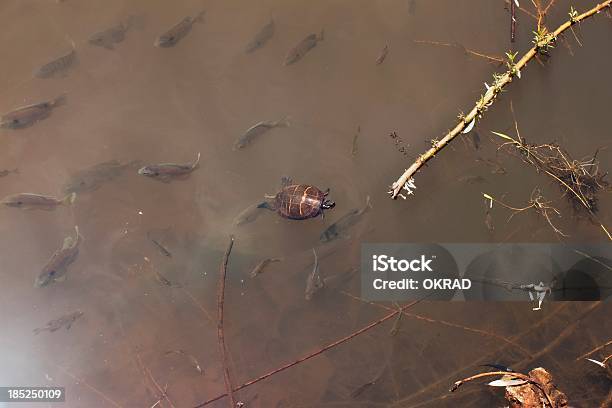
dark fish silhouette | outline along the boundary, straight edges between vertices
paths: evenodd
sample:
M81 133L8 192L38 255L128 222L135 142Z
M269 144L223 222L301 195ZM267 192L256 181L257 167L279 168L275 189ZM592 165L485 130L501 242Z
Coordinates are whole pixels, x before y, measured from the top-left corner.
M47 285L52 282L63 279L69 265L75 261L79 252L79 245L82 240L77 226L75 226L76 237L69 236L64 239L63 246L53 254L35 281L35 287L42 287Z
M157 38L154 44L156 47L167 48L174 46L190 32L194 23L199 22L203 22L205 11L202 11L193 18L189 16L183 19Z
M276 121L260 122L247 129L245 133L239 138L235 141L234 145L233 150L237 150L241 149L245 147L257 138L272 129L278 127L288 127L289 125L287 118L283 118L283 119Z
M29 193L20 193L5 197L0 203L10 207L26 209L53 209L61 205L72 205L76 199L76 194L74 193L69 194L61 199L55 197Z
M84 313L80 311L78 311L62 316L57 319L52 320L47 323L45 327L33 329L34 334L38 334L43 331L53 332L65 327L66 330L69 330L74 322L81 317Z
M109 182L122 175L127 168L137 168L142 163L135 161L125 163L115 160L105 162L96 164L92 166L79 171L70 176L64 187L65 194L89 192L97 190L102 184Z
M388 45L385 45L376 61L376 65L379 65L383 63L387 56L389 49Z
M0 173L0 178L5 177L12 173L14 174L18 174L19 172L18 168L14 168L16 169L8 170L9 169L1 170Z
M260 29L254 37L247 45L245 48L245 53L250 53L264 46L267 41L273 36L275 29L275 24L273 18L267 24Z
M351 210L337 221L331 225L321 233L320 242L327 243L345 235L347 230L361 220L363 214L372 208L369 195L366 199L366 205L361 209L356 208Z
M0 117L0 128L9 129L19 129L28 127L43 119L47 118L51 113L53 109L64 104L66 100L66 95L62 95L52 100L42 102L18 108Z
M72 49L68 52L56 58L41 66L34 71L33 75L38 78L45 79L65 75L67 69L69 69L75 63L77 59L76 48L74 41L70 41L72 42Z
M91 45L105 48L110 50L114 49L115 44L123 42L126 36L126 33L134 27L141 25L141 18L134 16L128 16L126 22L121 22L113 26L101 31L95 33L90 36L88 41Z
M182 164L170 163L155 164L144 166L138 170L138 174L158 179L162 181L168 181L174 177L188 174L194 171L198 166L201 154L199 152L197 158L193 163Z
M250 273L251 277L255 277L261 273L263 272L263 271L269 264L277 262L281 262L283 260L280 258L267 258L262 261L256 265L256 266Z
M297 62L305 56L310 50L316 46L318 42L322 41L324 38L324 30L322 30L319 35L315 34L311 34L307 36L291 49L289 51L285 59L284 65L290 65Z

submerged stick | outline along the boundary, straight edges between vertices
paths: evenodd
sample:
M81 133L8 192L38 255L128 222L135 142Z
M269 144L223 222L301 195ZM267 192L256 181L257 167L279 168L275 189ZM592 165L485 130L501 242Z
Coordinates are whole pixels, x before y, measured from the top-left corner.
M460 119L456 126L440 140L433 143L431 148L417 158L414 162L391 186L390 195L394 200L399 196L406 199L406 195L401 194L403 188L411 193L410 187L414 188L411 182L414 175L422 166L453 140L457 136L466 130L471 130L475 123L492 104L503 88L512 82L515 76L520 79L520 72L538 53L544 52L554 44L558 36L576 24L598 13L604 9L612 5L612 0L607 0L579 15L570 13L570 19L558 27L554 32L536 37L535 45L525 53L518 62L514 62L515 54L509 54L508 69L504 74L495 74L495 81L480 98L470 112L465 115L460 115Z
M218 287L218 303L218 321L217 328L219 348L224 372L224 380L226 389L226 393L229 397L229 406L232 408L236 407L236 404L233 393L233 388L231 380L227 355L227 351L224 334L223 320L224 318L224 302L225 284L228 260L234 243L234 237L230 236L229 242L220 267L220 273Z
M348 341L369 330L393 318L407 309L422 301L424 299L419 299L408 304L363 327L355 332L331 343L292 362L286 364L256 378L246 382L230 391L210 399L194 407L195 408L200 408L210 404L227 396L231 396L231 391L235 392L259 382L268 378L276 374L317 356Z

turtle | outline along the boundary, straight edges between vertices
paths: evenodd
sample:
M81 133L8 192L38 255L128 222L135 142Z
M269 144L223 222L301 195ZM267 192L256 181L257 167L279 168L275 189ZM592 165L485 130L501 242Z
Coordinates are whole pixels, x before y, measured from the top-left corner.
M283 177L281 184L281 190L275 195L266 195L266 201L258 205L258 208L265 208L278 213L281 217L296 220L301 220L316 217L320 215L324 218L324 210L333 209L336 203L326 198L330 190L321 191L320 189L314 186L305 184L293 184L291 179L287 177Z

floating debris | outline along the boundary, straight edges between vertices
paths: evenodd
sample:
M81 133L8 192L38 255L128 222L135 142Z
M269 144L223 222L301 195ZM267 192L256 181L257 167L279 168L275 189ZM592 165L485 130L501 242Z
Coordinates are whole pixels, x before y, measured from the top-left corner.
M288 118L284 118L277 121L260 122L247 129L245 133L239 138L235 142L233 148L234 151L244 148L258 137L262 135L272 129L279 127L287 127L291 125L288 121Z
M63 246L54 253L41 272L35 280L35 287L43 287L53 282L65 279L65 274L69 265L75 261L79 252L79 245L82 240L82 238L79 232L78 226L75 226L75 237L69 236L64 239Z
M59 199L55 197L31 193L20 193L5 197L0 203L9 207L25 209L40 209L51 210L61 205L72 205L76 199L76 193L69 194L62 199Z
M389 49L388 45L385 45L376 61L376 65L379 65L383 63L387 56Z
M389 135L390 137L394 142L398 151L404 155L406 157L408 157L408 153L407 148L404 143L403 139L394 131Z
M64 76L69 68L73 66L77 59L76 48L75 42L71 40L72 48L69 52L58 57L43 65L35 70L33 74L36 78L46 79L59 76Z
M322 41L324 38L324 30L321 30L319 35L315 34L311 34L307 36L291 49L289 51L285 59L284 66L293 64L297 62L305 56L310 50L316 46L318 42Z
M264 46L267 41L273 36L275 29L275 23L272 18L265 26L260 29L254 37L247 45L245 48L245 53L250 53Z
M48 117L54 108L61 106L66 102L66 95L62 95L54 99L18 108L0 117L0 128L9 129L20 129L28 127L39 121Z
M168 163L154 164L142 167L138 170L138 174L149 177L155 178L166 182L175 177L189 174L195 170L198 166L201 155L198 153L196 160L192 163L182 164Z
M96 46L105 48L109 50L113 50L115 45L124 41L127 32L135 27L140 27L142 24L141 17L130 15L125 22L120 22L117 24L104 30L97 32L91 35L88 40L89 44Z
M155 47L166 48L173 47L190 32L194 23L198 22L202 22L206 11L202 11L193 18L189 16L185 18L158 37L154 43Z
M54 332L62 328L69 330L74 322L81 317L84 313L80 311L75 311L77 312L70 313L48 322L45 327L39 328L34 329L33 331L36 335L44 331Z
M322 232L320 239L321 242L326 243L330 242L340 237L348 237L346 231L361 220L363 215L372 207L370 199L370 196L367 196L365 206L361 209L356 208L352 209L346 214Z
M262 261L258 264L256 266L251 272L250 275L251 277L255 277L263 272L263 271L269 264L282 261L282 258L267 258Z

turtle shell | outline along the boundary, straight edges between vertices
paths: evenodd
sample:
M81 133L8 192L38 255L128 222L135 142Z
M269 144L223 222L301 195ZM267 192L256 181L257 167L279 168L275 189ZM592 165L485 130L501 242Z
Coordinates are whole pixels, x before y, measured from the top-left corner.
M290 185L283 188L276 196L276 201L275 206L277 211L282 217L299 220L318 216L321 212L321 207L326 195L326 194L314 186L308 185Z

